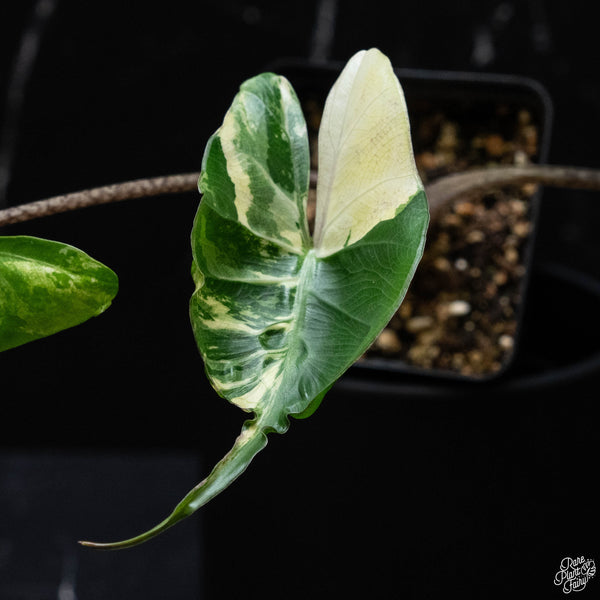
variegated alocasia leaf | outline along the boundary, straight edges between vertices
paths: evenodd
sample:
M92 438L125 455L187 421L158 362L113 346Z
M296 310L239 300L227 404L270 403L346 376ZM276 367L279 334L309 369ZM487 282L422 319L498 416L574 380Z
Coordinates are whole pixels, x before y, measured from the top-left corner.
M309 181L309 156L307 130L299 103L287 79L269 73L244 82L221 126L207 144L199 186L203 196L192 231L194 292L190 307L193 330L211 382L219 394L255 416L246 422L231 451L220 461L206 479L195 487L164 521L146 533L126 541L99 546L125 547L144 541L194 512L230 484L267 443L267 433L287 431L289 416L303 417L314 411L328 389L369 346L400 305L422 253L428 221L427 202L414 163L404 96L387 58L376 49L354 55L332 89L325 106L319 137L319 166L314 240L310 238L306 210Z
M0 236L0 352L77 325L102 312L110 305L118 290L118 281L115 273L80 250L62 243L26 236Z

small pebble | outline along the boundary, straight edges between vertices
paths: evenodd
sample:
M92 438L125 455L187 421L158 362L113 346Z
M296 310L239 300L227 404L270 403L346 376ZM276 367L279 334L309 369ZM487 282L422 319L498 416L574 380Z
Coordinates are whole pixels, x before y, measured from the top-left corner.
M406 328L409 332L413 333L417 333L421 331L428 329L433 325L433 318L425 315L426 316L415 316L409 319L406 323Z
M539 185L535 183L527 183L522 185L523 192L527 195L531 196L536 193L539 188Z
M457 352L452 355L452 359L451 361L452 365L455 370L461 370L465 363L465 355L459 352Z
M484 357L481 351L480 351L476 349L469 352L468 355L469 360L472 365L478 365L482 363Z
M443 220L444 225L447 226L460 227L462 223L462 220L458 214L451 213L447 213L449 214L444 215Z
M520 217L526 216L528 210L527 205L523 200L518 199L514 199L510 201L510 208L512 213Z
M453 150L456 146L457 142L457 128L456 124L449 122L443 123L441 128L439 137L436 145L438 150L445 151L449 151Z
M526 153L522 150L517 150L514 155L514 164L518 166L524 166L528 164L530 162Z
M466 259L462 258L458 258L454 263L454 267L459 271L464 271L468 269L469 265Z
M514 224L513 230L515 234L521 238L525 237L529 234L530 228L530 224L525 221L520 221Z
M487 136L485 142L485 146L487 153L491 156L496 157L500 157L504 152L505 146L505 142L501 135L496 134L492 134Z
M510 247L505 250L504 256L507 262L511 264L516 264L519 260L519 253L515 248L511 247Z
M536 127L529 125L530 126L523 127L521 131L521 136L523 143L523 148L526 153L531 156L537 153L538 142L538 138L537 131Z
M485 240L485 235L482 231L478 230L473 230L468 233L466 237L466 241L469 243L479 243Z
M434 264L435 268L439 271L446 272L450 270L451 269L451 265L447 258L443 257L436 257L435 261L434 259Z
M493 276L493 280L496 285L501 286L506 284L508 280L508 276L506 272L504 271L496 271Z
M405 299L405 301L401 304L397 314L400 318L407 319L411 317L413 308L411 302Z
M467 302L463 300L456 300L448 303L448 314L451 316L465 316L471 312L471 305Z
M382 352L387 353L395 353L401 351L401 344L395 332L389 328L385 328L378 337L376 341L376 345Z
M500 346L503 350L507 351L512 349L514 345L514 338L511 336L507 334L503 334L498 338L498 342Z
M475 211L475 207L472 202L465 201L461 201L456 204L454 209L456 213L462 216L472 216Z

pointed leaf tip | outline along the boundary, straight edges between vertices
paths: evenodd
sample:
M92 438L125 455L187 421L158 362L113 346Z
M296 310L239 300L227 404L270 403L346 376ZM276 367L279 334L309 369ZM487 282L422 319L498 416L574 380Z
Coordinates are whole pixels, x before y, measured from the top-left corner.
M100 543L80 540L79 544L86 547L103 550L116 550L128 548L141 544L157 536L184 519L190 516L226 488L243 473L256 454L266 446L267 442L266 431L272 429L271 425L266 426L264 422L255 420L246 422L241 433L236 440L232 448L225 456L213 469L207 478L194 487L179 503L168 517L151 529L137 536L116 542Z

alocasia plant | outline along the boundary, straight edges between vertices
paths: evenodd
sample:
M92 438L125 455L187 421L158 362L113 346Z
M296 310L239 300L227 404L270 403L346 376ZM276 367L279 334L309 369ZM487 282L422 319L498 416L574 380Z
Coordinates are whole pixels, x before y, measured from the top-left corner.
M103 312L110 304L117 292L118 282L115 273L80 250L63 243L26 236L0 236L0 352L49 335L81 323Z
M246 422L232 449L214 468L207 478L190 491L169 517L148 532L125 541L108 544L82 543L105 548L127 547L149 539L197 510L231 483L267 443L267 433L287 431L289 416L304 417L312 413L335 381L363 353L398 308L422 254L429 216L426 199L413 159L408 118L403 93L388 59L376 49L358 52L346 66L328 96L320 128L316 218L311 238L306 212L309 183L309 154L307 130L299 102L287 79L267 72L243 83L219 130L209 140L204 156L199 185L203 197L195 219L192 234L194 292L190 305L191 322L209 379L218 393L254 416Z

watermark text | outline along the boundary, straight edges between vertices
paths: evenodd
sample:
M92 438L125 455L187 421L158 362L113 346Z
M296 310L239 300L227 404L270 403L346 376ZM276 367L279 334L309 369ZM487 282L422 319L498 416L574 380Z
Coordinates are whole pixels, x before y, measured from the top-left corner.
M554 578L554 584L561 587L565 594L575 591L582 591L587 585L590 579L593 578L596 572L596 567L593 559L586 559L583 555L575 558L567 557L563 558L560 564L560 567Z

